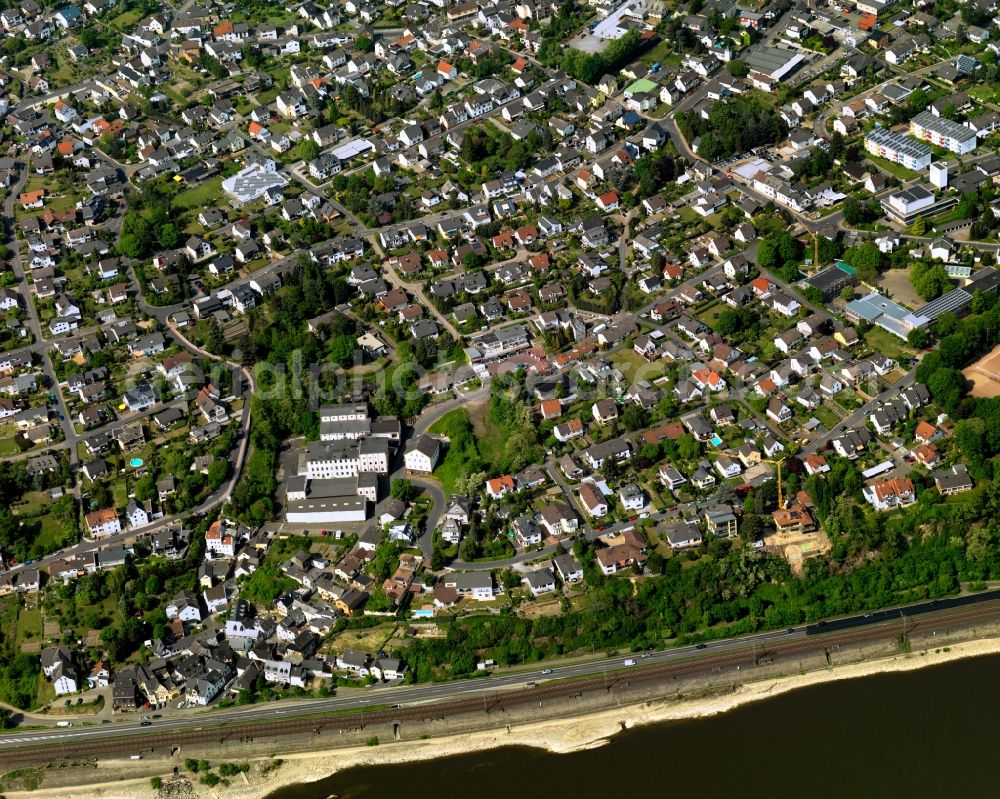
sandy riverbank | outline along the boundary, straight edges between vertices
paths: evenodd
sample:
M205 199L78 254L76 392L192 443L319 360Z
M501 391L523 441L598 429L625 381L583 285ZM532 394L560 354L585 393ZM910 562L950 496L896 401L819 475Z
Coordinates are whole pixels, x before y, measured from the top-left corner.
M566 753L600 746L624 728L669 721L711 716L749 703L823 683L912 670L978 656L1000 654L1000 638L991 638L835 667L820 671L742 684L733 692L686 700L663 699L576 716L553 719L512 726L510 734L505 728L375 746L358 746L282 755L283 765L263 776L257 767L269 761L261 758L246 778L237 777L229 787L210 788L191 782L170 795L208 799L262 799L282 786L319 780L350 767L408 762L486 750L513 745L537 747L555 753ZM5 791L5 795L11 799L139 799L156 799L159 793L151 788L149 777L127 779L124 772L136 764L105 762L91 776L95 779L88 785L48 787L43 783L36 791Z

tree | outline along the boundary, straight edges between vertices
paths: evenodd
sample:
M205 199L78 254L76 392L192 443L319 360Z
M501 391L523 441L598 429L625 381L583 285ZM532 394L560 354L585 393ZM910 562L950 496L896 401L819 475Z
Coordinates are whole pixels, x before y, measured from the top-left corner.
M454 484L455 493L460 495L473 497L479 493L486 481L486 472L479 470L474 470L461 475L456 480ZM453 439L450 445L452 448L455 444Z
M766 269L771 268L778 265L778 257L776 243L770 238L765 236L759 243L757 253L757 261L758 265Z
M353 365L356 348L356 340L354 336L350 335L341 335L334 338L330 343L330 359L343 368L348 368Z
M357 50L363 53L369 53L374 51L374 43L370 37L366 36L360 36L355 39L354 45Z
M915 221L911 224L910 231L913 236L923 236L926 231L926 220L921 216L914 220Z
M744 78L749 72L749 66L743 61L739 59L732 59L727 64L727 69L733 77Z
M174 223L166 223L158 230L158 242L161 248L166 249L172 249L178 246L180 242L180 232Z
M640 429L645 426L647 419L647 415L645 409L634 403L629 403L624 410L622 414L622 421L627 430L632 431Z
M840 293L840 298L846 302L850 302L854 297L854 287L850 285L845 285L842 289Z
M80 31L78 35L81 44L89 50L92 50L100 46L100 39L98 33L92 26L88 26Z
M952 312L943 312L938 317L933 326L933 334L939 339L943 339L956 331L958 324L958 317Z
M916 349L923 349L928 346L930 339L929 334L924 330L920 328L913 328L907 335L907 343L912 347Z
M206 344L206 348L210 353L218 355L222 353L225 347L225 338L223 329L217 318L213 316L208 320L208 334Z
M699 115L688 111L677 113L676 120L683 136L689 142L701 137L699 155L711 161L764 145L773 144L786 136L787 127L773 107L757 99L740 97L719 102L713 105L706 120Z
M859 278L866 282L874 282L877 278L882 259L882 254L875 243L871 241L867 241L859 245L850 248L843 254L844 262L856 268Z
M744 517L739 529L740 534L743 539L748 542L753 542L761 539L766 533L768 529L763 519L760 515L753 513L748 513Z
M145 253L140 239L135 233L128 232L121 235L119 242L119 249L122 254L130 258L139 258Z
M756 320L754 312L747 308L727 308L718 315L714 326L716 331L725 338L735 336L753 326Z
M959 369L944 367L935 371L927 381L927 387L935 402L950 414L954 412L966 390L966 380Z
M391 490L391 496L403 502L408 502L415 496L415 489L409 480L405 479L396 479L392 481Z
M929 263L920 261L913 264L909 279L915 291L926 301L935 299L950 288L950 280L942 263Z
M843 218L846 223L853 226L863 223L866 215L864 207L861 202L854 198L849 198L844 201L843 208Z
M320 148L312 138L306 137L300 143L298 147L298 154L301 160L308 163L316 159L320 153Z
M475 560L478 555L479 549L479 538L476 530L470 529L466 534L462 540L459 549L459 557L465 562L471 562Z
M687 461L693 461L701 454L701 446L697 440L690 434L686 434L677 439L677 452L680 459Z

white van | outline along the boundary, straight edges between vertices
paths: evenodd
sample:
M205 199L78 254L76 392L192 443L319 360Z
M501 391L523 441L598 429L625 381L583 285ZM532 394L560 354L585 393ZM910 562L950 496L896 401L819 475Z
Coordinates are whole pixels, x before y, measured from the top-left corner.
M627 666L631 666L635 665L636 661L633 659L629 658L624 661L624 665Z
M72 727L72 722L66 721L60 721L57 723L57 727L65 728Z

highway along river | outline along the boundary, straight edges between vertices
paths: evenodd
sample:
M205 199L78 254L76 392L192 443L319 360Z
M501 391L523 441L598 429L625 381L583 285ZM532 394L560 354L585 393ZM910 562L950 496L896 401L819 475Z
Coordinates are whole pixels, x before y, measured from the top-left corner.
M815 686L709 718L644 727L626 731L601 748L565 755L553 755L533 749L511 748L409 764L355 768L308 785L292 785L279 790L268 799L383 799L397 796L474 799L609 799L622 796L683 797L853 798L870 797L964 797L993 795L1000 782L997 723L1000 718L1000 656L990 656L914 671Z

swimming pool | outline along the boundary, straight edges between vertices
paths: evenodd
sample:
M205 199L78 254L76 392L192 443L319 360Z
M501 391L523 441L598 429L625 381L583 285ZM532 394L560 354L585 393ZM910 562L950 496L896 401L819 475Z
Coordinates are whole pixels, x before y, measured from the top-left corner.
M713 435L710 441L715 447L721 447L724 442L718 435Z
M133 457L129 462L130 467L137 469L144 465L143 459L137 457Z

